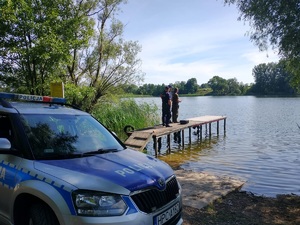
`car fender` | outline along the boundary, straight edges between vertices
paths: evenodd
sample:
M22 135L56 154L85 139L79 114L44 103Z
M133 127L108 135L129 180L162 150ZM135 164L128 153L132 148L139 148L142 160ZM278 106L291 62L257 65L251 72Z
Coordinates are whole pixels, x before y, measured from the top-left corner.
M60 225L64 225L69 224L66 220L66 215L74 215L75 213L72 201L71 193L71 189L67 190L67 188L63 187L58 187L66 189L65 191L69 192L69 199L65 199L57 188L50 184L43 181L37 180L28 180L20 183L15 187L14 192L12 198L12 203L11 208L13 209L15 201L16 201L17 197L23 194L29 194L36 197L47 204L54 212L58 219ZM13 212L13 210L10 211Z

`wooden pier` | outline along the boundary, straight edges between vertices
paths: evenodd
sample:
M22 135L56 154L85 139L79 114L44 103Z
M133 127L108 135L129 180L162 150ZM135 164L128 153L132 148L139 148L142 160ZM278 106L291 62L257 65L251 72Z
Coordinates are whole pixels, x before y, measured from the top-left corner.
M153 140L154 144L155 154L156 158L158 154L158 148L159 142L163 136L167 136L168 148L168 154L171 150L170 143L171 139L170 135L175 133L179 135L181 140L181 145L184 146L184 137L185 137L184 133L185 129L189 129L189 142L191 142L191 133L192 128L197 129L196 134L197 132L199 138L202 139L202 128L204 124L208 131L210 137L212 133L211 128L212 123L217 122L217 134L219 134L219 122L223 120L224 122L224 133L226 130L226 116L200 116L202 117L189 118L183 121L189 122L184 124L178 123L170 123L171 127L166 127L159 125L142 129L132 131L130 135L126 141L125 140L125 145L131 148L139 151L143 150L149 141Z

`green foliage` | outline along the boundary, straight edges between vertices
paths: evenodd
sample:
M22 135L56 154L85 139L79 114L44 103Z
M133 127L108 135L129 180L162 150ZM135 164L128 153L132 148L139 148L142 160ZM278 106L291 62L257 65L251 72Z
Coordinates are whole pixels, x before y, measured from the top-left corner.
M210 95L213 90L212 89L208 87L209 88L199 88L196 94L196 95L201 96L203 96Z
M212 88L213 92L213 94L218 95L227 95L229 88L226 80L225 79L218 76L215 76L209 80L208 83L211 88Z
M133 84L143 79L143 73L139 72L140 61L137 57L137 54L142 50L137 41L124 41L122 37L124 26L120 21L116 20L114 16L118 10L118 6L125 0L110 0L108 1L99 1L97 6L99 10L96 14L98 19L97 24L99 24L98 29L95 33L94 39L90 41L90 46L82 51L79 49L74 49L73 64L68 66L68 74L67 76L70 82L79 87L86 86L93 88L93 94L85 95L82 101L78 101L76 95L69 101L76 102L80 107L84 107L87 111L91 112L98 103L101 98L105 98L113 94L126 84ZM87 101L89 106L85 107Z
M158 110L157 106L153 104L153 105L145 103L141 104L137 104L133 99L123 99L113 102L103 102L102 104L98 104L96 108L93 110L92 114L107 127L111 130L117 133L117 134L123 141L127 137L123 129L126 125L130 125L134 127L134 129L139 129L147 127L152 126L159 123L160 119L159 120Z
M167 85L161 84L163 85L147 84L143 84L143 85L139 87L137 86L131 89L126 88L127 91L132 91L128 93L130 93L147 96L159 96L162 92L165 89L163 88Z
M173 86L178 88L181 95L182 94L187 94L188 92L186 90L186 86L187 82L185 81L176 81L173 85Z
M90 108L91 100L94 95L94 88L87 86L81 85L83 86L76 86L75 84L71 83L66 83L65 86L65 97L68 101L68 103L73 105L77 106L83 110L86 111Z
M250 85L238 82L236 78L233 78L226 80L218 76L214 76L208 83L202 84L200 87L197 83L196 78L190 78L187 82L183 81L176 81L173 85L172 83L173 88L178 88L181 96L193 96L216 95L242 95L247 94L251 87ZM165 88L165 84L158 85L152 84L145 84L139 87L135 85L126 85L122 87L125 93L130 94L136 95L151 96L159 96Z
M141 49L137 41L124 41L122 37L124 26L121 22L115 19L120 3L126 3L126 0L107 0L103 1L95 0L78 1L68 0L42 0L38 1L30 0L8 0L10 1L0 1L0 86L10 91L42 95L50 95L50 82L55 81L61 81L65 83L66 93L69 102L91 112L96 105L108 96L117 93L121 86L125 84L133 84L143 79L143 73L139 72L140 61L137 56Z
M93 24L85 14L79 10L95 6L89 2L74 6L75 2L71 0L55 0L51 1L45 0L38 1L28 0L11 0L1 2L0 15L0 77L1 81L18 92L36 94L49 94L49 84L54 77L58 77L63 74L64 64L68 63L71 59L70 55L71 49L75 46L82 46L87 44L87 40L91 36Z
M265 1L257 0L224 0L225 4L236 4L240 12L240 19L247 21L249 21L253 29L251 33L251 39L262 49L266 49L269 42L274 48L278 48L281 54L286 57L289 58L299 57L300 49L300 41L299 37L300 27L300 19L299 0L263 0Z
M249 21L252 28L250 32L250 39L262 50L266 50L270 44L274 49L278 49L281 57L288 62L288 67L289 73L293 75L292 84L295 88L299 89L300 87L300 33L300 15L299 0L228 0L224 0L225 4L236 4L236 5L240 12L239 20Z
M164 91L165 86L169 85L167 84L156 85L154 84L143 84L142 86L138 87L139 86L128 84L130 85L127 85L123 86L123 90L127 93L133 93L131 94L158 96ZM178 81L173 84L170 84L174 87L178 88L180 93L183 94L196 94L199 88L199 85L197 84L197 80L196 78L192 78L185 82L184 81L180 82Z
M192 78L188 80L185 86L184 91L185 92L191 94L192 94L196 93L199 87L197 83L197 79L196 78Z
M290 59L285 61L286 68L287 70L291 75L290 85L292 86L297 93L300 93L300 59L294 58L296 59Z
M249 90L249 86L242 83L239 83L236 78L227 79L227 80L218 76L215 76L208 81L208 85L212 90L212 95L222 95L242 95L247 94L248 90Z
M295 91L290 84L291 82L292 74L288 72L285 61L280 61L282 62L276 63L260 64L254 67L253 71L253 75L255 79L255 84L252 89L252 93L263 95L270 94L274 95L275 94L282 94L286 95L295 94Z
M245 84L241 82L238 82L236 78L225 79L216 75L206 83L199 86L195 78L192 78L187 81L175 82L172 86L179 88L179 92L181 96L191 96L218 95L216 96L232 95L232 96L253 94L274 95L293 95L300 92L300 79L296 79L295 75L289 70L292 68L296 68L300 71L300 65L293 61L282 60L278 63L261 64L253 68L253 75L255 80L255 84ZM164 90L165 84L159 85L149 84L145 84L139 87L137 85L124 87L125 92L140 95L147 95L158 96ZM297 65L290 66L292 63L297 64Z

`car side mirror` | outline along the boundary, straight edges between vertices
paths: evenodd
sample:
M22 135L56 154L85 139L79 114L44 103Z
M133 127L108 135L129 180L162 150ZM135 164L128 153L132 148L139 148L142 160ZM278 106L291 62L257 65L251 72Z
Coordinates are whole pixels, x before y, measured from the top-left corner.
M11 149L11 145L10 141L6 138L0 138L0 152L2 150L6 150L6 151Z

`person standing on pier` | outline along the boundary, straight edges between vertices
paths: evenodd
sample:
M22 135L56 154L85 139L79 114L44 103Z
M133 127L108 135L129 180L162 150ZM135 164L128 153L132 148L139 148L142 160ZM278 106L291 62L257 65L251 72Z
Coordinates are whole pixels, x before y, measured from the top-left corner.
M174 123L178 123L177 118L178 120L179 101L180 102L182 101L179 99L179 95L178 94L179 90L180 89L176 88L175 87L174 92L172 96L172 122Z
M171 111L172 105L172 99L173 93L172 88L173 88L171 84L168 85L169 91L169 93L171 101L170 111L171 115L170 113L170 119L169 123L172 123L171 119L172 117L172 109Z
M172 127L168 124L170 123L171 115L171 104L172 104L170 95L169 90L171 89L167 86L166 86L164 91L161 95L162 103L162 120L163 126L170 127Z
M168 85L170 98L172 101L172 85L170 84Z
M179 102L181 102L181 101L178 94L179 90L178 88L174 88L174 92L172 96L172 119L173 123L178 123L178 116L179 106ZM174 133L174 142L176 143L180 143L181 141L181 135L180 137L181 132L179 131Z

